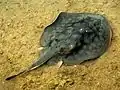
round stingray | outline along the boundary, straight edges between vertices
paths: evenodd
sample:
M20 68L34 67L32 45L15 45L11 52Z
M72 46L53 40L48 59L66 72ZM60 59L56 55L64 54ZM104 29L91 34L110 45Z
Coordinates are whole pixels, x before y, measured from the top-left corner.
M109 45L111 38L111 30L109 25L106 19L103 15L88 13L69 13L61 12L58 16L56 20L50 25L46 27L41 37L40 43L42 47L48 48L53 46L57 46L52 48L59 48L58 57L61 57L65 64L78 64L86 60L93 59L94 59L101 56L107 49ZM71 47L75 46L74 47L73 49L69 49L70 45ZM64 50L63 46L67 48L64 48L69 50Z

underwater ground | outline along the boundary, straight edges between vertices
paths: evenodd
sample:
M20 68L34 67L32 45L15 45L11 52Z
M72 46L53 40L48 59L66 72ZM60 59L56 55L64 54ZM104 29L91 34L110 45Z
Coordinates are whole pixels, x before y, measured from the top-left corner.
M120 0L0 0L0 90L120 90ZM97 13L105 15L109 21L113 31L113 34L112 43L108 51L103 55L99 58L94 61L84 63L80 65L74 66L63 66L59 69L56 65L52 66L44 66L25 74L23 74L9 81L5 81L4 78L11 74L16 73L21 69L22 69L30 65L33 61L39 57L39 52L41 52L37 49L40 47L39 41L42 33L45 27L54 21L54 20L61 11L68 12L86 12Z

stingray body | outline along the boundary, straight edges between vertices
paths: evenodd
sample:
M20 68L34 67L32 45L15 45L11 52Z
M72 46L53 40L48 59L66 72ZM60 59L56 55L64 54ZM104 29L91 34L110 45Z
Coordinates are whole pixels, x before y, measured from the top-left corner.
M45 47L58 46L57 49L58 47L60 51L58 53L60 57L63 60L64 64L70 65L73 64L79 64L84 61L87 60L96 58L102 55L107 49L110 43L111 39L111 30L109 25L106 19L103 15L88 13L69 13L61 12L58 17L52 24L45 28L44 34L43 32L40 42L41 40L41 46ZM61 52L62 50L63 52L63 53ZM64 49L63 47L64 45ZM50 59L49 61L51 61Z
M40 43L42 47L44 47L43 51L42 49L41 57L34 63L31 66L15 75L5 78L8 80L22 73L22 72L26 72L34 69L44 64L44 63L57 62L62 59L63 63L69 65L79 64L84 61L91 59L94 59L101 56L107 49L109 45L111 38L111 30L109 25L105 17L101 15L97 14L87 13L69 13L61 12L58 16L56 20L50 25L46 27L41 37Z

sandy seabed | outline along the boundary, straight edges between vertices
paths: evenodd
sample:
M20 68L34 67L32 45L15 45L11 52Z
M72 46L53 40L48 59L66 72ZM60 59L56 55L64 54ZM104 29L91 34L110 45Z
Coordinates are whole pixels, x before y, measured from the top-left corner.
M120 0L0 0L0 90L120 90ZM54 20L60 12L85 12L98 13L106 16L112 28L113 32L112 43L108 51L103 55L92 63L88 63L75 66L77 67L71 66L62 66L61 68L57 68L57 66L44 66L25 74L23 74L9 81L5 81L4 79L10 74L16 73L17 72L21 69L26 67L30 65L33 61L39 57L39 52L38 48L40 47L39 41L42 33L45 27L54 21Z

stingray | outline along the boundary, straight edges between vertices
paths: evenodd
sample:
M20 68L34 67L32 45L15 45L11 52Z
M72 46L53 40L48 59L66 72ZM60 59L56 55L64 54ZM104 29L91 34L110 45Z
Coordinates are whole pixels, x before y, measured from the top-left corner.
M40 41L40 46L44 47L43 48L41 51L41 55L39 58L39 59L26 69L21 71L18 73L14 75L7 77L6 80L9 80L18 75L24 72L28 72L29 71L37 68L41 66L46 63L49 64L55 64L62 60L63 64L70 65L74 65L79 64L85 61L95 59L99 57L106 52L110 44L111 40L111 29L109 24L107 20L103 15L90 13L71 13L61 12L58 16L54 21L53 23L47 26L42 34Z

